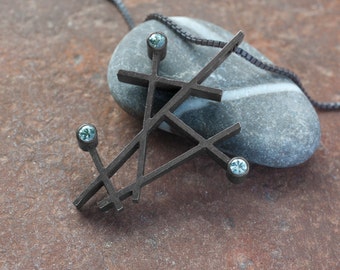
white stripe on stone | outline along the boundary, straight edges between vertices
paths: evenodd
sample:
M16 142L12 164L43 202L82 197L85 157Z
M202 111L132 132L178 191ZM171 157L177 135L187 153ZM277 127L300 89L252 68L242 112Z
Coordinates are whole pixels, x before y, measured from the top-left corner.
M237 89L233 90L224 91L223 90L222 101L226 101L237 100L242 98L246 98L254 96L262 95L267 94L285 92L301 92L301 89L296 85L292 83L287 83L281 82L283 83L274 83L257 85L255 86L245 87L241 89Z

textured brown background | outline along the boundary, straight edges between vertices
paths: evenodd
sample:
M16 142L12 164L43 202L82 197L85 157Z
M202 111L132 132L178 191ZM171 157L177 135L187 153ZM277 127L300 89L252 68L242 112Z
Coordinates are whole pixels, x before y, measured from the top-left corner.
M125 210L121 213L100 213L92 199L79 213L71 203L94 177L95 169L87 154L78 149L74 134L75 129L84 122L92 122L98 127L100 139L99 150L107 164L141 128L141 124L121 110L110 96L106 80L106 68L112 52L119 41L128 31L124 21L112 5L102 0L0 0L0 141L1 148L0 193L0 269L335 269L340 267L339 259L340 167L340 113L319 113L322 129L322 141L319 149L307 163L295 168L276 170L253 165L248 182L237 186L226 181L224 171L207 157L200 157L186 164L143 189L141 202L135 206L130 200L124 201ZM137 22L141 22L148 13L160 12L166 15L181 15L209 20L234 32L240 29L244 30L248 42L264 53L277 64L288 67L300 75L306 87L314 97L320 100L340 100L339 86L340 50L340 4L339 0L231 1L193 1L125 0L126 4ZM155 167L184 150L186 146L175 137L156 131L151 143L148 168ZM130 162L118 176L122 185L124 179L133 179L135 162Z

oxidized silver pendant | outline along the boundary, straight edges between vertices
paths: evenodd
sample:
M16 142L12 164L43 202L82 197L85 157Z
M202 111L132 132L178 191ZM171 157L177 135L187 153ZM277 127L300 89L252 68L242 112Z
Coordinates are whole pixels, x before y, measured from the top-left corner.
M140 198L141 188L163 175L203 152L207 152L214 160L226 170L229 180L234 183L241 183L249 171L249 163L242 157L231 158L217 148L215 144L238 134L241 129L240 123L236 123L220 132L209 138L203 137L172 113L190 96L195 96L220 102L222 94L222 90L201 85L227 58L239 45L242 41L244 36L241 31L228 43L221 50L190 82L179 81L163 77L158 74L160 63L166 56L168 39L162 32L154 32L147 39L147 53L152 62L152 74L146 74L123 70L119 70L117 75L120 82L147 87L147 96L142 129L117 157L105 168L97 151L98 137L96 126L89 124L85 124L79 127L76 133L79 146L83 151L89 152L97 169L99 174L73 203L79 210L103 185L109 195L98 203L100 209L104 211L114 208L118 211L123 209L122 201L131 196L133 201L138 202ZM149 134L163 122L165 122L192 140L197 143L192 148L151 172L147 174L144 173L146 160L147 140ZM111 179L122 166L138 149L140 151L135 182L117 191ZM177 92L156 114L152 114L153 103L155 91L162 91L164 90Z

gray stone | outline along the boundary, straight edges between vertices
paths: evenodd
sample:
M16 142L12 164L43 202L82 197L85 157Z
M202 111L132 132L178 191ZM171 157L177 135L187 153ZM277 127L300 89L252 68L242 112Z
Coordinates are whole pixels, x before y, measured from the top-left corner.
M242 156L251 162L272 167L288 167L297 165L307 160L318 147L320 138L320 127L318 117L314 109L308 100L297 86L289 80L262 70L252 65L237 55L233 54L202 84L223 90L223 97L220 103L190 96L174 113L204 137L211 136L235 123L240 122L242 129L240 134L220 144L219 148L231 155ZM138 26L125 36L114 52L108 68L108 81L111 92L117 103L130 114L137 117L142 117L144 109L147 89L119 82L116 75L119 69L128 70L145 73L151 73L151 62L147 55L146 40L149 34L155 31L164 32L168 38L168 49L166 58L161 62L160 75L181 80L188 81L200 71L212 57L216 55L219 49L194 45L182 40L165 26L155 21L148 21ZM182 17L174 17L173 20L187 31L196 36L218 40L229 41L233 35L219 27L208 22ZM172 95L157 90L155 105L158 109L167 102ZM271 62L247 43L243 42L241 47L253 55L266 62ZM167 124L162 124L160 128L171 131Z

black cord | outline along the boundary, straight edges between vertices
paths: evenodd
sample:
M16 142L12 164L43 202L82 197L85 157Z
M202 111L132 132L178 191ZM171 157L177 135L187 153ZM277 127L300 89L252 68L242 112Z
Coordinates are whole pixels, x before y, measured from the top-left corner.
M131 16L126 7L122 1L123 0L108 0L114 4L121 14L126 22L130 30L135 27L135 24Z
M306 90L303 86L298 76L290 70L280 67L271 64L265 63L258 59L239 47L234 50L235 53L259 68L282 76L286 77L293 81L302 91L306 96L314 107L320 110L329 111L340 110L340 102L320 102L316 101L310 97ZM198 45L205 46L221 48L225 46L226 42L221 41L211 40L194 37L190 34L186 32L170 19L167 17L160 14L155 13L147 16L146 21L151 20L155 20L165 25L173 31L183 39L187 41Z
M297 75L291 71L287 69L263 62L257 58L253 56L246 51L238 47L234 51L235 53L257 67L264 70L286 77L293 81L302 91L309 100L314 107L320 110L331 111L340 110L340 102L319 102L310 97ZM155 13L147 16L146 21L151 20L155 20L163 24L173 31L181 38L187 41L198 45L205 46L221 48L225 46L226 42L213 40L204 39L195 37L190 34L186 32L169 18L160 14ZM130 29L134 28L135 24L127 9L122 1L123 0L110 0L110 2L114 3L117 8L124 18Z

